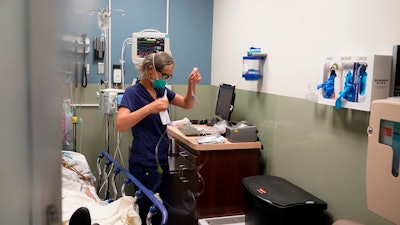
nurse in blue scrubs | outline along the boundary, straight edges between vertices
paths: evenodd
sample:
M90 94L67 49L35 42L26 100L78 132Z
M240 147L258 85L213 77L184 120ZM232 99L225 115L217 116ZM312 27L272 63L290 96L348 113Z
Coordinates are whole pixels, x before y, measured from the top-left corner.
M167 110L170 104L186 109L191 109L195 101L196 86L201 80L201 74L195 69L188 75L188 87L185 95L181 95L172 91L165 87L167 81L173 77L174 67L174 61L170 54L163 52L159 52L146 55L141 65L137 67L140 77L140 81L126 89L119 108L116 123L116 129L119 131L124 131L130 128L132 131L133 139L129 159L129 171L134 176L149 189L156 193L160 193L161 198L165 203L169 203L170 183L168 159L169 141L166 132L167 125L164 125L160 117L160 112ZM148 210L152 203L144 196L138 201L142 224L146 224L146 217ZM153 221L153 224L160 224L160 221Z

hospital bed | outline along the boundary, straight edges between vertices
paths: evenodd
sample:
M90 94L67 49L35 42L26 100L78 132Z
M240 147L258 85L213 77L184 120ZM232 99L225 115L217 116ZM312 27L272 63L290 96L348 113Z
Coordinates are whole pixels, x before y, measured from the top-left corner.
M122 224L137 225L141 225L141 220L138 214L138 210L148 210L148 217L146 223L151 225L151 217L157 213L161 213L162 219L161 224L166 225L168 218L168 214L166 209L161 200L152 191L148 189L132 175L111 156L106 152L101 152L98 157L98 168L102 165L103 176L111 174L111 182L106 184L107 186L111 185L114 193L113 198L105 199L101 199L98 194L98 191L94 184L96 179L91 170L84 155L80 153L71 151L62 151L62 225L68 225L71 217L76 210L82 207L86 207L89 210L92 224L97 223L100 225L118 225ZM148 209L138 209L136 200L144 195L147 196L154 204ZM120 197L117 199L117 189L115 183L115 179L120 173L125 177L121 189ZM130 183L134 184L137 188L136 192L134 197L125 195L125 187Z

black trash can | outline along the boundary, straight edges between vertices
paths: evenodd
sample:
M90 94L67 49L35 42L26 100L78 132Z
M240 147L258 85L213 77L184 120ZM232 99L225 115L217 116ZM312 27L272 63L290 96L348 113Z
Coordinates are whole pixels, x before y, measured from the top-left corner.
M323 224L326 219L323 210L327 210L327 203L284 179L276 176L259 175L243 178L242 182L245 188L245 221L246 225L291 225L296 224L319 225Z

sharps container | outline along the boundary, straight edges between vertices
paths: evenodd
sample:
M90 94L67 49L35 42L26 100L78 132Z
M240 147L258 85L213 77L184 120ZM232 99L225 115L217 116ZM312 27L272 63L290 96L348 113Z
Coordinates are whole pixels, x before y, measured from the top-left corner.
M323 210L327 210L327 203L284 179L276 176L259 175L242 178L242 182L245 188L245 221L246 225L291 225L298 224L317 225L324 224L323 221L327 220L327 216L323 214Z
M263 77L263 64L265 57L263 56L243 56L243 66L242 77L243 77L247 80L258 80Z

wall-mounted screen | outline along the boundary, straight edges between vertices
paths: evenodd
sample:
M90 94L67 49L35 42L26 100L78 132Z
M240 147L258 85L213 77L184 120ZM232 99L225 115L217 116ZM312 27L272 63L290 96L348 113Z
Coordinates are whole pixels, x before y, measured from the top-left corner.
M169 39L169 35L166 33L162 33L156 30L144 30L139 32L133 33L132 38L132 62L135 64L141 63L145 56L152 53L159 52L166 52L171 53L170 48Z

